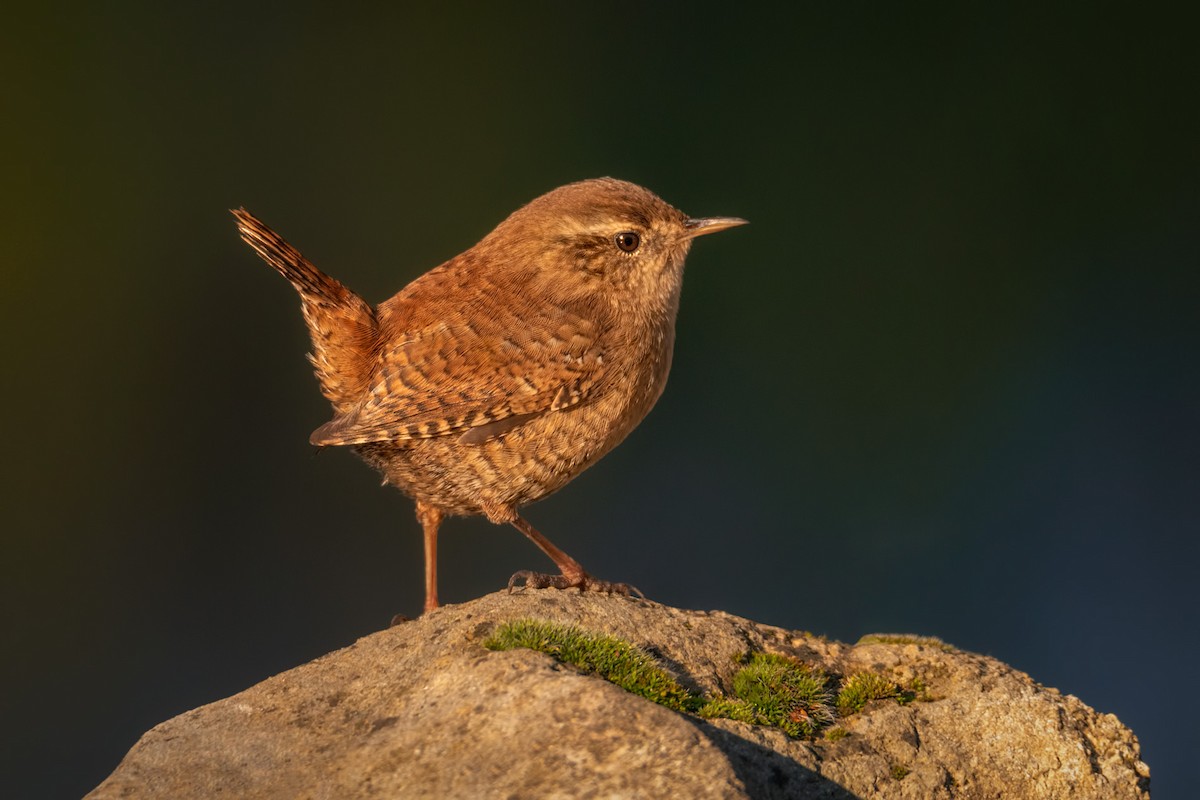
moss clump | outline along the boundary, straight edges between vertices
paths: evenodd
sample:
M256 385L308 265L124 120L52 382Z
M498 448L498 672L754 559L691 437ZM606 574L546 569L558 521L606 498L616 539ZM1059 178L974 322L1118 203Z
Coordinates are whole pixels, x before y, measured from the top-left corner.
M935 695L931 693L928 686L922 678L916 677L902 687L897 699L900 704L905 705L915 702L931 702L938 699Z
M725 718L751 724L774 726L795 738L811 738L836 720L835 707L843 717L860 712L870 700L892 698L903 704L926 696L924 684L917 678L905 690L884 676L862 671L844 678L835 700L831 690L832 680L824 671L786 656L761 652L751 653L737 659L741 665L732 678L732 695L700 696L688 691L648 653L615 637L586 632L576 627L539 620L525 619L503 623L482 643L491 650L530 649L550 655L555 659L602 678L630 692L677 711L695 713L705 718ZM836 741L848 735L848 730L836 726L825 733L826 740Z
M733 676L733 695L749 706L754 712L753 723L774 726L794 737L806 737L814 735L819 728L833 721L832 697L828 688L829 677L822 671L785 656L765 653L755 653L750 656L747 664Z
M907 767L899 764L891 765L890 773L892 778L898 781L910 774L911 770Z
M878 674L864 671L855 673L845 678L837 698L837 707L841 716L847 716L861 711L870 700L901 697L900 688L892 681Z
M910 634L886 634L876 633L864 635L858 640L857 644L889 644L902 645L913 644L938 649L944 652L958 652L958 648L936 637Z
M549 654L558 660L599 676L630 692L677 711L694 711L704 704L702 700L686 690L649 655L631 644L611 636L588 633L574 627L543 621L524 619L501 624L482 644L493 651L525 648Z
M758 714L752 705L741 699L720 696L710 699L696 711L703 718L726 718L755 725L758 718Z

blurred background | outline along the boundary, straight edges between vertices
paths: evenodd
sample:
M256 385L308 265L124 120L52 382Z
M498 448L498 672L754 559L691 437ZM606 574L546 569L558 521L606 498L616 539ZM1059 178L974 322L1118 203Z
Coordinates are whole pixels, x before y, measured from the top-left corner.
M14 797L77 797L97 785L148 727L335 649L421 608L421 539L410 503L346 451L314 455L306 437L330 416L303 356L309 346L293 290L240 243L226 209L244 204L372 303L475 242L518 205L564 182L608 174L641 183L692 215L743 215L752 226L698 242L689 260L672 379L658 407L622 447L527 517L598 576L633 582L661 603L733 613L851 641L871 631L924 633L1002 659L1133 727L1159 792L1182 796L1195 747L1197 640L1200 180L1195 29L1182 17L970 7L938 12L829 3L772 11L692 4L374 9L121 3L75 11L25 4L9 9L0 42L3 384L2 551L4 784ZM516 530L452 519L442 533L442 599L458 603L503 586L513 570L551 566Z

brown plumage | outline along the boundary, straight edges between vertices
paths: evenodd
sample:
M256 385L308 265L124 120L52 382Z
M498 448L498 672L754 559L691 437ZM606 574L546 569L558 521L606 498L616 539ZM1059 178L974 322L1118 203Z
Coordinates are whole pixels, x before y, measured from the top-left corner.
M416 502L426 544L426 610L436 607L436 536L444 514L478 515L519 528L556 562L561 575L521 572L511 578L532 587L572 587L629 594L629 585L596 580L519 516L518 509L556 491L614 447L645 417L664 389L670 365L685 256L694 237L745 223L737 218L690 219L648 191L631 183L605 178L566 185L517 210L474 247L424 274L376 309L305 259L301 254L244 209L233 210L242 238L297 289L314 346L310 359L335 416L311 435L313 445L349 446Z

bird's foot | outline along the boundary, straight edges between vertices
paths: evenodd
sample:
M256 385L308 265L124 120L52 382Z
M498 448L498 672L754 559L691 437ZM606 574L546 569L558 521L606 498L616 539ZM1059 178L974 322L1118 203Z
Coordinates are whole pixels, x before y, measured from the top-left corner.
M508 589L510 594L518 588L528 588L534 589L553 588L559 589L578 588L581 592L592 591L625 596L634 596L645 600L645 594L632 585L621 582L612 582L595 578L586 573L573 577L562 574L554 575L523 570L513 574L508 583ZM518 587L518 581L524 581L523 586Z

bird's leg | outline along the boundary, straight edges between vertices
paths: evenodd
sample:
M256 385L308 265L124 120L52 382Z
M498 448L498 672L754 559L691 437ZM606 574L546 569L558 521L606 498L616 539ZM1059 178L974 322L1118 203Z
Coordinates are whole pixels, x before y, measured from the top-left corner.
M443 517L443 513L439 508L418 501L416 505L416 515L422 526L424 535L424 549L425 581L426 591L424 607L425 613L439 606L437 591L437 536L439 527Z
M561 571L561 575L552 575L525 570L515 573L510 579L508 586L510 593L519 581L523 580L526 588L552 588L563 589L576 587L583 591L596 591L627 596L632 594L644 599L644 594L635 587L625 583L605 581L595 578L587 573L580 564L552 543L526 520L515 513L509 522L530 539L547 555L551 558Z

